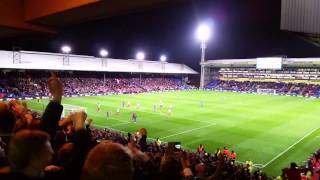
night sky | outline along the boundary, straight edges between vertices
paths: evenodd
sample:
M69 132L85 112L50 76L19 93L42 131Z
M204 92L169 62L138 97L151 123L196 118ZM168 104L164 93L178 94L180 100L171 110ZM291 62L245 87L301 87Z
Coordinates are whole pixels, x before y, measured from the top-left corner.
M0 49L11 49L12 46L18 46L25 50L59 52L61 44L68 44L72 46L74 54L92 55L97 56L100 48L104 48L108 49L111 58L115 58L130 59L134 58L136 50L142 50L146 52L146 59L151 60L158 60L161 54L167 54L169 62L183 63L188 65L196 70L200 69L199 65L200 55L200 44L195 38L195 30L197 25L201 22L208 22L212 28L212 36L208 43L206 57L208 59L249 58L284 55L290 57L320 57L320 48L317 47L300 39L289 33L280 31L281 0L184 0L183 2L170 4L162 7L110 18L88 22L60 29L58 35L31 35L7 39L0 42Z

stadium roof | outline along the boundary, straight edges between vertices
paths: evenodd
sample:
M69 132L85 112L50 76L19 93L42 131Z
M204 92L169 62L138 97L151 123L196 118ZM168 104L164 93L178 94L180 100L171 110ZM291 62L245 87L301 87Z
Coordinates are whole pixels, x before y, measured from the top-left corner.
M138 50L144 50L148 59L158 59L161 54L166 54L169 60L174 59L179 63L186 64L194 69L199 70L200 52L199 44L194 37L194 31L199 22L207 21L212 22L212 37L207 44L206 59L252 58L263 56L285 55L289 57L320 57L319 47L301 39L290 33L280 30L281 21L281 0L257 0L237 1L215 0L0 0L0 49L10 50L14 47L30 51L55 52L60 52L60 46L66 43L73 47L73 53L97 56L100 48L107 48L110 57L122 59L132 58ZM312 36L313 42L319 42L319 38Z
M107 0L34 0L0 0L0 38L14 36L32 32L51 33L57 33L57 29L65 26L109 17L113 16L126 14L139 11L146 9L154 8L178 1L179 0Z
M197 72L192 69L184 64L169 63L160 61L137 60L131 59L127 60L121 59L104 58L91 56L77 55L72 54L50 53L44 52L22 51L0 51L0 58L1 60L0 69L21 69L44 70L54 70L89 71L112 72L124 72L147 73L174 74L197 74Z
M214 67L219 68L224 67L228 68L229 67L238 67L251 68L255 68L257 63L257 58L252 58L248 59L225 59L213 60L209 60L203 63L200 64L202 64L206 67ZM312 57L308 58L283 58L282 61L284 67L292 67L297 68L301 67L301 68L305 67L312 68L319 68L320 66L320 58L318 57Z

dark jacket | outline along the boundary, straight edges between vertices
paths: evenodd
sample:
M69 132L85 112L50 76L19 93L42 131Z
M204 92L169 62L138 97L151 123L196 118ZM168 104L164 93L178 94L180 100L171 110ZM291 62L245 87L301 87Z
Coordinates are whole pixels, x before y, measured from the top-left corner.
M57 102L51 101L50 102L47 106L44 113L43 114L40 124L40 129L48 133L49 134L51 139L52 139L55 137L56 131L59 129L58 122L60 120L63 109L63 106Z

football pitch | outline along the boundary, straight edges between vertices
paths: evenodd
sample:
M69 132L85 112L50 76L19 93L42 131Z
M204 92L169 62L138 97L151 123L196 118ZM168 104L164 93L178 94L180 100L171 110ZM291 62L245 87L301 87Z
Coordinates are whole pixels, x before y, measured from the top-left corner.
M135 132L142 127L148 129L148 138L159 138L164 142L179 141L184 148L195 151L199 144L204 144L207 152L214 153L217 148L227 147L231 150L235 150L237 154L237 160L241 162L251 160L257 166L263 169L270 176L280 175L282 168L287 167L291 161L301 164L307 160L310 154L319 148L320 140L320 99L314 99L297 97L249 94L229 92L201 91L195 90L193 91L181 91L101 96L63 98L63 104L74 105L87 108L88 116L93 119L94 125L99 128L110 128L126 132ZM33 109L42 110L47 101L38 102L30 99L28 106ZM137 112L137 123L133 123L131 119L132 112ZM97 112L97 103L101 103L101 111ZM168 107L172 103L172 113L168 114ZM163 108L158 107L161 99L163 103ZM120 108L120 114L116 113L117 108ZM132 106L126 106L129 100ZM107 111L111 113L107 119ZM121 106L125 101L125 107ZM140 103L140 109L136 105Z

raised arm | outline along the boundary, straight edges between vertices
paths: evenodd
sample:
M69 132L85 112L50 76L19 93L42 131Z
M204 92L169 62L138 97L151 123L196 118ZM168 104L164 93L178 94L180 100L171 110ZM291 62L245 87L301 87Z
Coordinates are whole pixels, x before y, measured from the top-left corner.
M51 93L52 97L52 99L47 106L44 113L43 114L42 119L40 123L40 128L44 131L48 133L52 140L55 136L56 131L58 128L58 121L60 120L61 114L63 110L63 106L61 104L62 95L63 91L63 86L61 82L56 76L55 74L52 74L48 81L49 92Z

